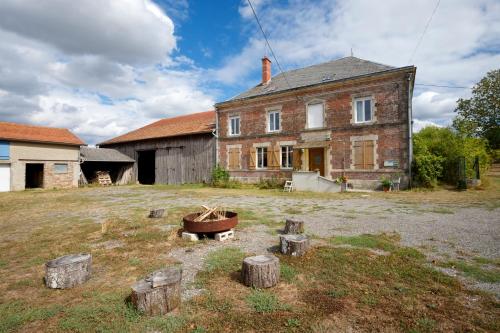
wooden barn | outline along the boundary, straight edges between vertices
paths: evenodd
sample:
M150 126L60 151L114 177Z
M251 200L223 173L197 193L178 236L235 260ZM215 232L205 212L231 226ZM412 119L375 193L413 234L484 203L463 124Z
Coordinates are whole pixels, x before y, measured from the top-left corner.
M209 111L171 118L163 119L125 134L106 141L99 144L99 147L112 148L117 150L135 161L132 168L131 175L132 182L137 182L141 184L176 184L210 182L211 172L216 160L215 111Z

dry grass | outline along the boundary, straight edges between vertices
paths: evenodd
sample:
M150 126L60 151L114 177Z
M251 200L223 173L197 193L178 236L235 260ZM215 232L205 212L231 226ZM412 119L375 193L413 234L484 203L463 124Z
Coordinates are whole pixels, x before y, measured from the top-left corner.
M396 238L385 236L367 236L332 239L331 244L346 243L356 247L350 248L320 247L303 258L280 257L283 267L281 284L263 294L244 287L239 280L239 267L243 254L235 248L208 260L207 271L199 274L198 282L205 285L207 293L183 305L182 309L168 316L147 318L134 311L126 302L132 284L148 272L172 263L165 254L175 247L191 246L176 237L181 217L194 209L187 200L186 206L168 206L168 217L160 219L147 219L148 208L143 195L182 195L186 197L207 198L218 196L242 197L246 195L327 198L331 200L360 197L360 193L336 194L283 193L278 191L247 188L241 190L215 189L197 186L180 187L164 186L145 187L133 186L122 192L111 189L92 188L62 191L29 191L0 194L0 332L20 331L125 332L161 331L166 332L299 332L364 331L491 331L498 330L499 305L487 295L471 293L462 289L457 281L428 267L416 250L398 247ZM86 284L70 290L49 290L43 286L44 262L64 254L91 251L93 256L93 277ZM495 178L486 190L459 192L443 190L431 192L372 193L369 197L416 202L423 200L435 203L468 204L475 203L498 208L499 182ZM240 212L247 223L240 228L259 223L273 228L276 222L259 214L260 207ZM382 248L391 253L387 256L379 256L363 248ZM492 264L484 259L477 259L482 265Z

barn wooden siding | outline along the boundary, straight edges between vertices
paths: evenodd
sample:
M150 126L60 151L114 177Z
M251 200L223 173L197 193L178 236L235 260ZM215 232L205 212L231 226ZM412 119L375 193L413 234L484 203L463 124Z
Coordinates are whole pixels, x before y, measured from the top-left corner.
M216 145L214 136L210 133L206 134L192 135L179 137L147 140L103 145L100 147L113 148L134 159L135 161L132 171L132 181L137 183L138 177L138 152L146 150L156 150L155 159L155 184L173 184L194 183L209 182L211 178L211 173L216 161L215 154Z

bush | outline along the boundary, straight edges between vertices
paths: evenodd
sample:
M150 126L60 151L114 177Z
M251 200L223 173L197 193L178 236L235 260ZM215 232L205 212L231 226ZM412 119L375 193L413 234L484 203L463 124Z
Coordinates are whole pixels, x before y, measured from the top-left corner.
M270 178L260 178L259 182L256 186L260 189L282 189L285 181L276 177L277 176L273 176Z
M415 179L419 186L431 188L437 186L437 179L441 177L443 168L442 169L443 158L428 153L414 156L414 165Z
M226 170L226 169L219 165L217 165L212 171L212 179L211 186L221 188L239 188L241 187L241 183L237 181L233 180L230 180L230 176L229 171Z
M474 172L473 167L475 158L479 156L481 175L486 172L491 162L486 141L482 139L463 136L449 128L440 128L431 126L423 129L414 135L413 142L414 162L413 166L414 170L414 179L420 186L429 187L435 186L438 180L451 184L456 184L458 180L458 161L459 157L464 156L466 161L466 174L468 178L474 178Z

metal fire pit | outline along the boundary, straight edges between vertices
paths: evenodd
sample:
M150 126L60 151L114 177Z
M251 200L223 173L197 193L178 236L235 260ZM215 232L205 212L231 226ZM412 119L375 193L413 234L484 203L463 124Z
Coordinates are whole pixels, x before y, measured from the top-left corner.
M184 230L188 232L195 233L213 233L225 231L229 230L235 227L238 223L238 217L237 213L233 212L227 211L225 215L226 215L226 219L221 220L217 221L207 222L194 222L193 220L202 213L195 213L187 215L183 218L183 222Z

